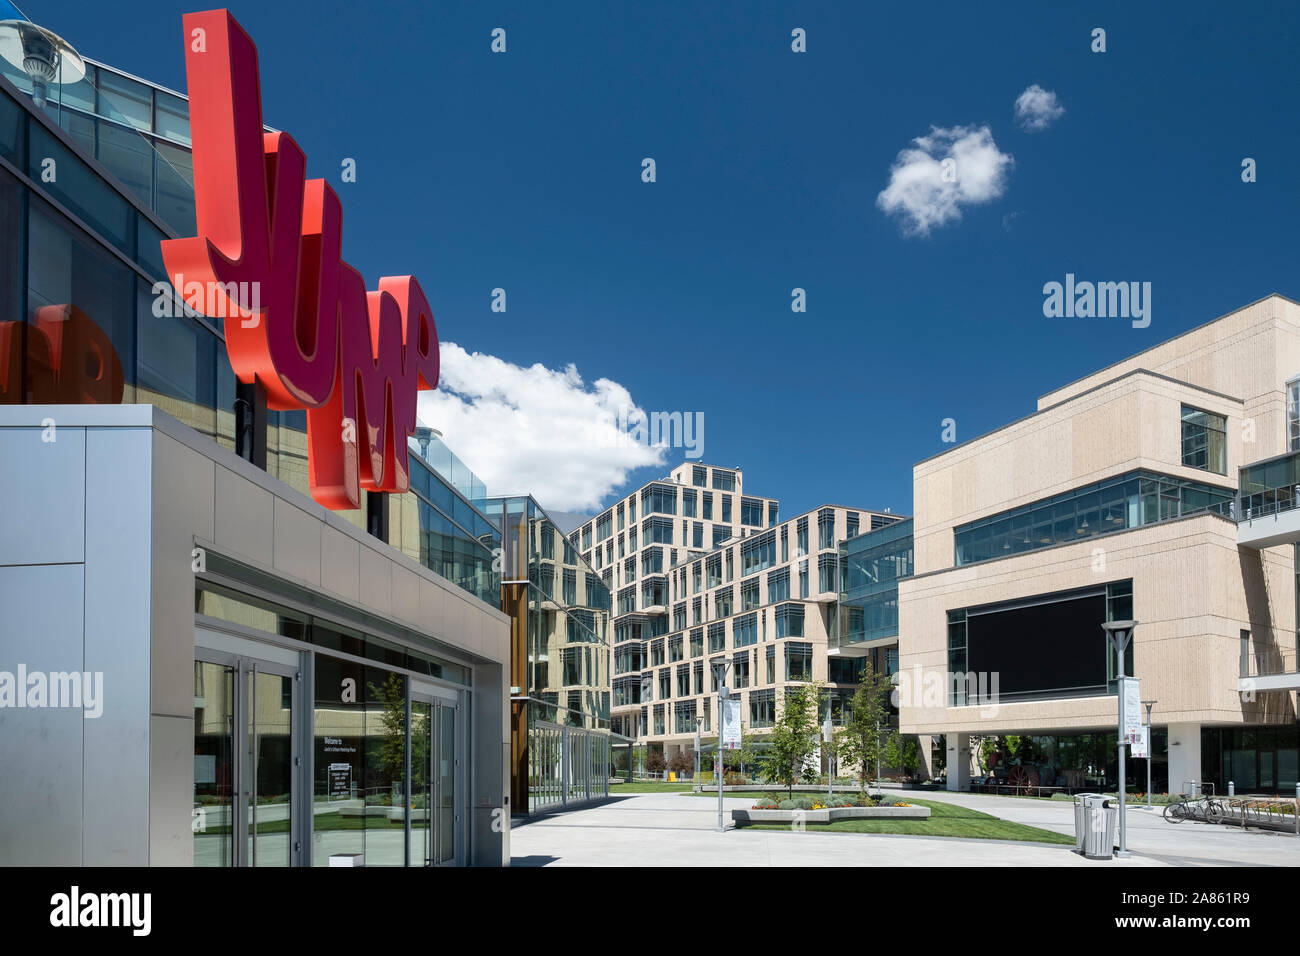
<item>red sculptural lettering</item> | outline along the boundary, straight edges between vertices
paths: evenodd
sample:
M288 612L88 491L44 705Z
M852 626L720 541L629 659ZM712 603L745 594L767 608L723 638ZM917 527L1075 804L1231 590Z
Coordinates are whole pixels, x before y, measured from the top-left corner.
M224 316L227 352L238 381L263 385L271 409L308 409L309 478L312 496L327 508L358 508L361 489L402 493L410 487L406 438L415 431L417 390L436 388L439 375L438 341L432 312L417 281L411 276L381 278L377 291L368 291L359 272L341 260L341 206L336 192L322 180L305 180L305 154L287 133L264 133L256 46L227 10L185 15L186 59L194 169L197 237L163 241L162 254L173 284L183 297L186 285L198 281L209 290L205 300ZM247 288L257 290L256 301L237 301Z

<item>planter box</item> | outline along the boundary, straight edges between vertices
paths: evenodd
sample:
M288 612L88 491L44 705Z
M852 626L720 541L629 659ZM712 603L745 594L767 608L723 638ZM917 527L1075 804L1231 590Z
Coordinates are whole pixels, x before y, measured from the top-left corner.
M793 823L799 820L805 823L829 823L837 820L858 819L929 819L931 812L929 807L852 807L802 811L794 810L732 810L732 822L738 827L753 823Z

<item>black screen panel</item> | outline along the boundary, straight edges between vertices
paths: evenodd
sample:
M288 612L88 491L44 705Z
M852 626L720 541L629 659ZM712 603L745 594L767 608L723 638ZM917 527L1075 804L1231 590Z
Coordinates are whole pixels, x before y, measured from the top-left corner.
M967 625L968 670L978 673L998 673L1000 694L1023 694L1104 686L1106 682L1106 637L1101 625L1106 619L1106 599L1104 593L1091 596L982 614L970 614Z

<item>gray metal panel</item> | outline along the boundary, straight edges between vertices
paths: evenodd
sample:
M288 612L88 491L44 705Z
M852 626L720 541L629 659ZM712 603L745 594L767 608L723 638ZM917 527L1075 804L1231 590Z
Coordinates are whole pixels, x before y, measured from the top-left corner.
M218 464L216 468L215 495L215 524L213 540L219 547L230 550L234 555L248 557L266 566L273 566L274 495L253 482Z
M85 866L147 866L150 805L147 797L150 774L149 748L152 527L151 510L153 435L152 428L91 428L86 431L86 470L85 669L104 673L105 701L103 717L85 724L83 844ZM192 664L180 677L192 689Z
M316 588L320 586L321 576L321 536L324 525L319 519L284 499L277 498L274 503L274 567L285 575Z
M85 461L85 434L83 429L70 427L56 428L49 435L41 428L0 428L0 499L5 502L4 518L0 522L0 565L74 563L83 561L83 540ZM53 441L43 441L43 436L53 437Z
M193 838L191 824L194 788L194 717L184 718L154 715L150 719L149 752L150 771L148 796L149 814L148 864L154 866L193 866Z
M194 620L194 587L193 555L195 535L206 541L213 540L215 466L211 459L174 439L155 430L153 450L152 530L153 548L151 618L151 714L193 718L193 646L190 638Z
M359 543L326 523L321 523L321 585L324 590L332 592L338 597L354 603L359 599L359 577L360 547Z
M83 728L94 721L84 719L82 710L71 708L0 708L0 846L0 865L82 865L82 788ZM81 565L47 565L31 567L0 567L0 606L5 609L0 629L0 668L14 674L22 663L29 672L66 672L83 669L83 569Z

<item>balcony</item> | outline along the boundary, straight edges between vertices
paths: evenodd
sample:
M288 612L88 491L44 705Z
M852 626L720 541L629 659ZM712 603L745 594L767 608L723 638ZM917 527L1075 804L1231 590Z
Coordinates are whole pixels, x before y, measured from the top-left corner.
M1238 521L1238 545L1258 549L1290 543L1300 543L1300 450L1245 466L1240 470L1239 497L1235 500L1233 517Z
M1251 694L1268 691L1285 691L1300 690L1300 670L1295 650L1278 648L1274 645L1268 645L1243 653L1238 689L1242 694Z

